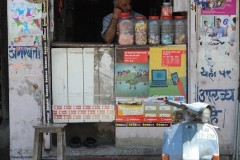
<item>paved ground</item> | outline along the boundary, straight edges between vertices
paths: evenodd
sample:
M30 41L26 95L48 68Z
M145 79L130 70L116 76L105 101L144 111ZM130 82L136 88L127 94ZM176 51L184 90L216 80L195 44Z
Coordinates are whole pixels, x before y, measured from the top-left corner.
M67 154L67 160L160 160L160 156L136 156L136 152L134 156L113 156L112 157L111 152L132 152L125 148L117 149L114 147L100 147L100 146L95 149L89 149L82 147L79 149L71 149L73 148L69 147L68 146L66 150L70 153ZM9 121L5 121L5 122L0 123L0 160L10 160L9 155L9 144L10 146L9 137ZM53 158L46 158L43 160L51 160L56 159L55 157L56 153L54 151L48 156ZM102 152L109 152L107 156L101 156ZM78 154L81 153L88 156L78 156L82 154ZM146 152L151 152L150 150L146 150ZM145 150L146 148L141 149L140 147L140 150ZM57 149L52 149L55 150Z
M142 148L138 146L136 146L135 150L134 148L128 149L128 147L119 148L115 147L109 147L105 148L100 146L95 149L87 149L83 147L79 149L73 149L69 147L66 149L68 153L67 160L161 160L160 156L156 154L158 152L158 148L153 148L149 149L145 148ZM7 121L5 122L0 123L0 160L9 160L9 122ZM57 158L55 158L56 152L52 154L49 154L49 157L55 157L53 158L49 158L43 160L52 160ZM229 160L232 159L228 156L221 156L221 160ZM140 156L136 156L138 155L138 151L140 151L146 153L145 156ZM102 151L109 154L106 156L101 156ZM114 154L110 154L113 153L116 155L129 155L129 156L113 156ZM157 155L155 156L146 156L150 153L153 153L149 155ZM134 156L130 156L130 155L136 155ZM81 155L85 155L86 156L81 156ZM107 152L104 150L108 150Z
M100 146L100 145L95 148L89 148L82 146L79 148L75 148L67 147L66 150L67 160L161 160L161 156L159 154L159 147L143 146L124 146L120 147L114 146ZM52 147L51 152L45 153L45 157L56 157L56 147Z
M135 156L131 157L127 156L129 157L123 157L120 156L116 157L90 157L74 158L69 158L66 160L161 160L161 158L159 157L139 157Z
M0 159L3 160L7 160L11 159L9 157L9 122L7 121L3 121L5 122L0 123Z

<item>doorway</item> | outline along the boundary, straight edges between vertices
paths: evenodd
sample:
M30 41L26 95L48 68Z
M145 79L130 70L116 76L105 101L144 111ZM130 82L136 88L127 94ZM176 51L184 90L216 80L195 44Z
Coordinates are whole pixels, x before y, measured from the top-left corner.
M102 18L113 11L113 1L111 0L65 0L63 1L55 1L55 8L54 12L55 20L55 34L53 40L55 42L80 42L84 43L88 42L93 43L104 43L101 37L102 25ZM147 17L150 15L160 15L160 9L162 5L162 0L132 0L132 9L137 12L141 13Z

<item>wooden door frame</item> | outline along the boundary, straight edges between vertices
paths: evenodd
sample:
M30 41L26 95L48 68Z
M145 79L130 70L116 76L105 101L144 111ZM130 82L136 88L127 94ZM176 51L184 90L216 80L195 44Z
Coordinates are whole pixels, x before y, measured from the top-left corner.
M8 39L7 12L7 0L1 0L0 3L0 66L0 83L1 87L0 92L1 92L0 97L1 95L1 100L0 104L2 109L2 121L9 120L9 97L8 72Z

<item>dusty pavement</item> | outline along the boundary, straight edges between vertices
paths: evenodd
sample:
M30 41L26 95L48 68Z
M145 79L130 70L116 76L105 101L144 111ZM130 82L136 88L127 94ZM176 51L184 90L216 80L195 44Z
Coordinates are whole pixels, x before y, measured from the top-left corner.
M84 149L84 147L82 147L79 149L73 149L69 147L67 147L68 154L67 155L67 160L161 160L160 156L136 156L139 155L134 152L138 152L137 151L133 149L134 153L135 156L120 156L121 154L121 152L126 152L127 149L120 149L119 151L113 148L117 148L115 147L110 148L112 147L107 148L109 152L110 152L108 156L102 156L98 155L97 157L97 153L100 152L101 154L101 150L98 149L98 151L94 149L93 150L89 149ZM5 121L5 122L0 123L0 160L10 160L9 155L9 144L10 146L9 139L9 121ZM50 156L52 158L44 157L43 160L51 160L55 159L56 160L56 153L52 153L54 154ZM222 156L221 155L221 160L230 160L231 158L227 156L226 157ZM119 156L111 156L111 152L117 152ZM77 152L84 153L85 156L79 156L79 153ZM157 153L157 148L155 148L156 151L154 152L155 154ZM152 151L154 150L145 150L149 152Z
M9 157L9 143L10 145L9 140L9 121L2 121L4 122L0 123L0 160L7 160L11 159Z
M104 151L102 151L98 149L98 152L95 149L93 150L82 147L79 149L73 149L69 147L68 146L66 150L70 153L67 154L67 160L158 160L162 159L158 156L116 156L112 156L111 153L107 156L95 155L95 154L99 152L99 154ZM0 124L0 160L10 160L9 153L9 148L10 144L9 137L9 121L5 121L1 123ZM53 152L53 155L50 154L50 157L44 157L43 155L43 160L51 160L55 159L56 160L56 153ZM113 152L116 151L115 147L107 147L109 150L109 152ZM79 152L86 154L87 153L89 154L86 156L78 156L80 155L76 153ZM121 151L124 149L119 149L121 150L117 152L123 152ZM105 151L104 147L101 149Z

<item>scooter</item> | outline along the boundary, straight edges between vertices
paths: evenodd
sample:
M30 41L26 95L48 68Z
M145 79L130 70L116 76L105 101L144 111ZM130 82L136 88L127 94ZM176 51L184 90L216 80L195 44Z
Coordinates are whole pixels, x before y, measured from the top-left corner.
M184 120L180 123L174 124L165 130L163 137L162 152L162 160L219 160L219 145L218 136L216 130L218 127L209 124L213 107L208 104L199 102L192 103L190 104L168 100L164 97L164 101L168 104L176 107L181 109L183 116Z

